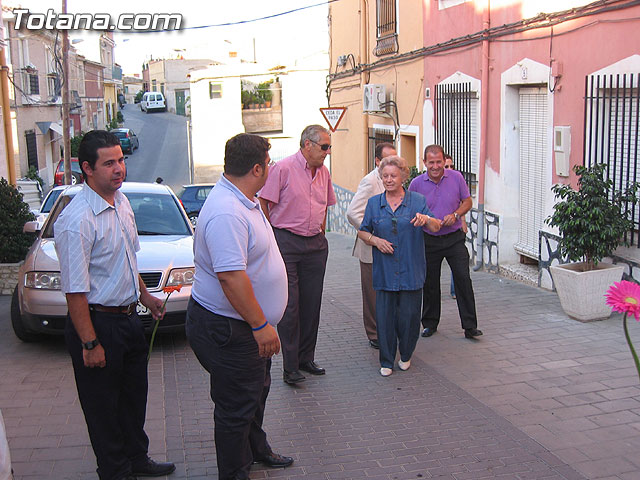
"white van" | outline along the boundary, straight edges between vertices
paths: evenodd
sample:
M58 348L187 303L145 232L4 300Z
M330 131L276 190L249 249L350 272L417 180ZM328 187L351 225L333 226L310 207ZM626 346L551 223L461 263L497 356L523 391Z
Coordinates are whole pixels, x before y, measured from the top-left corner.
M140 109L148 113L153 110L166 111L166 104L164 96L161 92L145 92L140 103Z

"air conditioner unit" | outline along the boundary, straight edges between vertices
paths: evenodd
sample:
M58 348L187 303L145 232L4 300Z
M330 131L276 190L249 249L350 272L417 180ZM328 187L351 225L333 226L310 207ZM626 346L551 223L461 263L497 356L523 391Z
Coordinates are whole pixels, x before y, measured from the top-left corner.
M363 113L380 112L386 111L381 105L386 101L386 90L385 85L379 84L365 84L363 92Z

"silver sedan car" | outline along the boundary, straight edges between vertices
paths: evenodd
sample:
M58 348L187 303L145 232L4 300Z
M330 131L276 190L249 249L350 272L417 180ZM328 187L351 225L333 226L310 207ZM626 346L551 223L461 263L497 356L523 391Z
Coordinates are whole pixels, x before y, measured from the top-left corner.
M148 290L155 296L162 299L166 298L165 287L182 285L181 290L172 293L168 299L165 315L159 326L159 330L179 330L183 328L194 275L193 242L193 230L184 210L172 190L165 185L155 184L123 182L121 190L130 201L135 216L141 248L137 255L139 272ZM55 249L53 230L54 224L60 213L83 186L66 187L40 230L40 222L28 222L25 226L25 231L38 232L38 236L28 253L19 273L19 280L13 295L11 307L11 321L16 336L24 341L36 341L44 334L63 334L67 311L66 299L60 288L60 278L59 265ZM153 320L147 308L138 302L138 313L147 331L152 328Z

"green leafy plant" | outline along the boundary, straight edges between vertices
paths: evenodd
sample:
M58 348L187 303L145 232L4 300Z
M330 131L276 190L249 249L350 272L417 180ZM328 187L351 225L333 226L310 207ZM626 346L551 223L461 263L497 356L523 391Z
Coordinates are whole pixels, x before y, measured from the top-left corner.
M618 246L629 244L623 238L624 234L633 228L633 222L629 219L630 213L627 209L628 204L637 200L638 184L634 182L624 191L614 191L612 180L605 178L606 164L596 164L590 167L576 165L573 170L578 176L578 190L574 190L570 185L559 184L552 186L552 190L558 200L554 207L554 213L545 221L548 225L558 227L561 237L559 244L562 255L575 262L585 260L584 271L591 270L604 258L611 255Z
M80 132L80 134L73 137L70 140L71 157L73 157L77 158L78 156L78 152L79 146L84 136L84 132Z
M23 227L26 222L35 220L35 216L30 211L28 204L23 201L23 195L16 188L9 184L5 178L0 178L0 211L0 263L15 263L23 260L34 239L34 234L28 233L23 233Z
M270 80L258 84L256 93L258 102L257 103L263 104L267 102L271 102L273 94L270 87L274 80Z
M122 112L120 111L119 110L116 114L116 119L118 123L122 123L124 122L124 118Z
M118 128L118 122L117 118L113 118L106 126L106 129L109 131Z
M414 178L422 174L422 173L416 166L412 166L408 168L410 171L409 176L405 182L404 183L404 187L407 189Z
M41 187L44 185L44 181L39 175L39 173L36 167L32 166L30 166L28 171L26 175L25 174L26 178L33 180L38 181Z
M141 90L139 91L138 91L134 98L134 103L140 103L145 92Z

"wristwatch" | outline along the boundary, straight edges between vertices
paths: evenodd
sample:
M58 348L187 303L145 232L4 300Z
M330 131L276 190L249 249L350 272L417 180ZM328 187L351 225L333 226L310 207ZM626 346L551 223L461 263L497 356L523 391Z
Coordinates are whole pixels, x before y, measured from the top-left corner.
M460 216L455 210L453 214L457 221L458 219L459 221Z
M93 349L101 343L99 341L96 337L96 339L86 342L82 343L82 348L86 350L91 350Z

